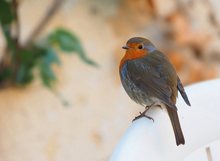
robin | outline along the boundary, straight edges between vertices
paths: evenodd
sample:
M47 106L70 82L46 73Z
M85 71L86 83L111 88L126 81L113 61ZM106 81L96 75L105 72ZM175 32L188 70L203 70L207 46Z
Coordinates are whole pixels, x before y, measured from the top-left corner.
M171 64L166 56L161 52L147 39L140 37L135 37L128 40L125 46L121 47L126 50L126 52L120 63L119 69L121 81L124 88L129 97L137 103L146 107L145 111L141 113L133 120L135 120L141 117L147 117L153 119L146 115L147 110L154 106L161 106L161 104L165 105L168 112L169 117L171 121L175 136L177 146L181 144L185 144L185 140L180 124L177 112L176 101L177 96L179 91L187 105L191 106L185 91L181 82L174 68Z

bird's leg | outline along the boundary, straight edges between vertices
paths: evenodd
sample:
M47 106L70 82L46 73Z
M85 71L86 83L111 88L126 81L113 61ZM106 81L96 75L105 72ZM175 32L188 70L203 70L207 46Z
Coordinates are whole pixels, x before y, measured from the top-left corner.
M145 117L153 121L154 123L154 119L151 117L146 115L146 113L155 103L152 104L147 106L146 106L144 111L143 112L139 112L140 114L133 119L132 122L140 118Z

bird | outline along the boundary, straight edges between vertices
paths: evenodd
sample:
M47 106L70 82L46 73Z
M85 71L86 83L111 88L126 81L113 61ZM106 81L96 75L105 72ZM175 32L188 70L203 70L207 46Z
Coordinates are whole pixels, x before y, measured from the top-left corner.
M176 103L176 99L179 91L186 104L189 106L191 106L190 102L185 91L181 81L177 74L175 69L165 54L158 50L151 41L145 38L141 37L133 37L128 40L125 46L121 47L126 50L126 51L120 62L119 67L119 73L122 85L130 98L137 103L145 107L145 111L141 113L134 120L138 119L144 116L152 119L151 117L146 115L146 113L151 107L164 105L168 113L172 126L174 133L177 147L181 144L185 145L185 140L180 123L177 111Z

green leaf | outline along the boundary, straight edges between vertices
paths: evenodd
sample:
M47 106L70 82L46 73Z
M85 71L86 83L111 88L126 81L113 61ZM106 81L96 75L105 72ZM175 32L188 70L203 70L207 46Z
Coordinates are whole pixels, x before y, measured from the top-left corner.
M33 69L37 64L41 67L39 69L41 78L45 86L51 86L53 81L55 80L55 76L51 68L52 64L60 64L60 61L57 55L53 49L34 45L32 46L31 46L27 49L20 49L20 50L17 56L17 61L18 59L19 65L16 74L16 83L22 85L24 85L30 83L33 79Z
M60 65L61 63L59 58L55 52L52 48L47 48L45 52L45 55L43 57L44 64L50 65L54 63L55 64Z
M18 66L17 64L16 77L16 83L19 85L25 85L31 82L33 79L34 78L33 71L34 66L35 66L38 59L35 53L35 52L37 49L33 46L31 46L31 47L27 49L21 48L16 55L16 59Z
M55 45L56 45L62 50L65 52L69 53L70 52L76 51L76 49L78 45L78 39L76 37L66 30L62 29L58 29L56 30L50 35L49 35L48 39L50 43L50 44Z
M56 77L51 67L52 66L47 65L43 63L41 63L40 66L39 71L40 69L40 74L42 81L44 85L50 88L52 87L54 82L56 81Z
M21 64L18 69L16 76L16 83L20 85L25 85L29 83L33 80L33 77L32 68L29 68L29 66L24 64Z
M7 41L7 46L10 50L11 52L10 53L14 56L15 56L17 50L16 49L16 43L13 39L11 34L10 25L3 25L2 28L3 33L6 41ZM14 57L12 58L14 59Z
M58 29L53 32L53 33L49 35L48 40L51 45L53 45L57 46L63 51L67 53L69 53L74 52L78 54L81 59L82 60L86 63L90 65L97 66L97 65L94 61L87 57L86 53L85 53L81 44L78 38L74 35L68 31L63 29Z
M0 83L3 81L9 80L12 76L12 70L10 68L6 68L1 71L0 72Z
M82 54L79 54L80 58L86 63L90 65L98 67L98 64L89 58L84 54L80 53Z
M0 0L0 22L5 25L9 24L13 21L14 17L14 16L11 9L11 2L6 1L4 0Z
M34 64L32 63L37 60L34 59L36 59L35 54L31 51L33 51L33 49L25 50L27 49L22 49L17 56L19 60L22 64Z
M44 85L50 88L51 88L56 80L56 76L53 71L52 66L52 64L58 64L59 66L60 62L60 61L57 55L53 49L49 48L45 48L44 52L45 52L42 56L39 61L39 64L40 76Z

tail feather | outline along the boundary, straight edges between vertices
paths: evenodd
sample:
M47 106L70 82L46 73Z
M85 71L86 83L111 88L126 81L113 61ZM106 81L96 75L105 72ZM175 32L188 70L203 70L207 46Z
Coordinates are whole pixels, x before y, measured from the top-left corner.
M172 125L175 136L177 146L181 144L185 144L185 140L184 137L180 124L178 116L177 111L174 110L168 107L167 108L167 109Z

